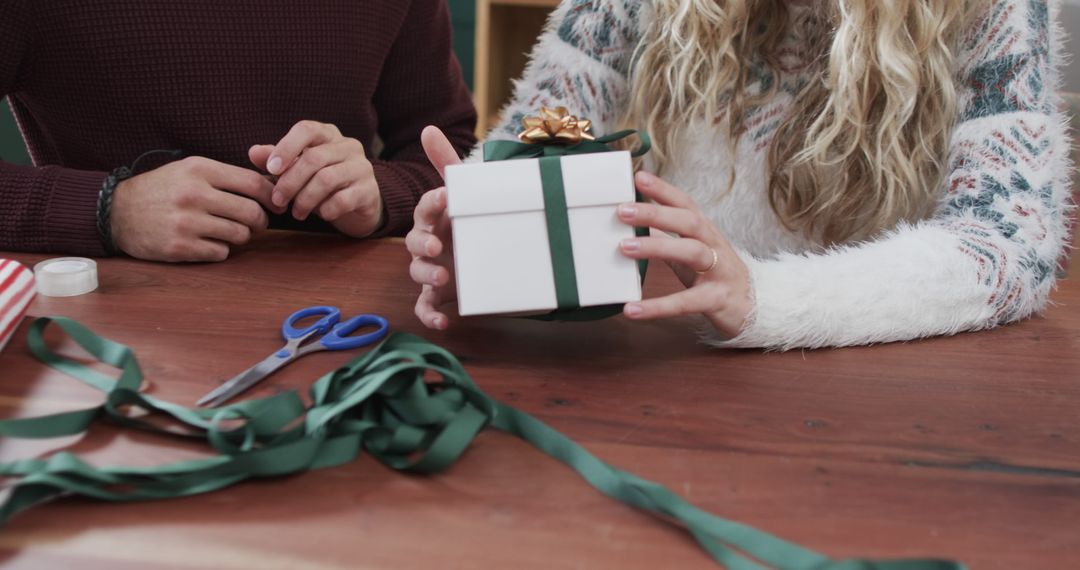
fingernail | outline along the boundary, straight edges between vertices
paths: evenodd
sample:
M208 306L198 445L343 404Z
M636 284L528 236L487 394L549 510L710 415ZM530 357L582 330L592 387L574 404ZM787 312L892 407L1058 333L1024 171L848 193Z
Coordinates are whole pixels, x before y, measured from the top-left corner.
M647 172L642 171L638 173L638 183L642 186L648 187L654 184L656 180L655 176Z
M623 217L632 219L636 216L638 211L636 206L631 204L625 204L619 206L618 211L619 215Z
M444 326L444 321L443 317L439 316L433 318L432 323L436 329L442 329Z
M632 317L640 316L643 312L643 308L638 304L631 303L625 305L624 310L625 315Z
M431 271L430 275L430 279L433 283L437 281L439 276L439 269L435 269Z
M430 256L435 255L435 250L436 244L433 240L429 240L425 245L425 252Z
M267 163L267 170L272 174L279 174L282 166L282 160L279 156L271 157Z
M640 240L632 239L622 240L621 245L624 251L633 252L640 250L641 244Z
M275 206L280 207L285 204L285 199L284 194L278 191L274 191L272 194L272 202Z

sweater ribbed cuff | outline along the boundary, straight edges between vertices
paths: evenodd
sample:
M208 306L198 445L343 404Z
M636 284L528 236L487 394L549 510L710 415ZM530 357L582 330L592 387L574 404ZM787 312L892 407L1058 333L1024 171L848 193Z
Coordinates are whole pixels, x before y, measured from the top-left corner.
M103 172L56 169L54 175L51 197L48 205L46 222L48 249L66 254L96 257L106 256L106 251L100 239L97 229L97 207L99 192L107 173Z
M401 171L404 166L390 163L373 161L373 168L376 180L382 197L384 210L386 215L384 226L368 237L374 238L392 236L404 236L412 227L414 210L420 195L428 189L418 190L419 181L414 181L406 173Z

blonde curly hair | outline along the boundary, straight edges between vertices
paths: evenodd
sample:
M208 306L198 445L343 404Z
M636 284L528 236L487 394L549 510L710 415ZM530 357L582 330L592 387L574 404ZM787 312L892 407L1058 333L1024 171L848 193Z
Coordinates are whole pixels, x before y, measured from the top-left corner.
M789 4L800 0L653 0L654 17L635 53L629 123L643 125L658 141L653 155L661 175L670 161L669 153L682 128L697 119L719 117L727 120L733 146L737 145L745 112L774 95L778 84L778 44L793 28L808 34L812 77L796 95L794 104L773 135L769 150L769 198L773 210L787 227L826 244L866 238L901 221L918 219L931 214L943 176L957 107L954 48L976 2L961 0L820 0L820 7L797 12L808 21L795 21ZM768 90L749 89L754 65L772 75Z

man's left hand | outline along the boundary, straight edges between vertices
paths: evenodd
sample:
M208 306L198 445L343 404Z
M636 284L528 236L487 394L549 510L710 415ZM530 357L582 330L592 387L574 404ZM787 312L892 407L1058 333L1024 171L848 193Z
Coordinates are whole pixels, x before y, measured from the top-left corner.
M249 158L255 166L277 177L271 200L277 207L292 203L291 211L294 218L304 220L313 212L342 232L353 237L366 237L378 229L383 219L383 203L372 165L365 155L363 144L356 139L344 137L334 125L310 121L300 121L276 145L254 145L249 150Z

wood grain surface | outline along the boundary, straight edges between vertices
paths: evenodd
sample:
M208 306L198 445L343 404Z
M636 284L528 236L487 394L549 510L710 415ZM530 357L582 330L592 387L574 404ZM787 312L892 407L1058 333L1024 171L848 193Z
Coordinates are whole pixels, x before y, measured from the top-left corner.
M372 311L387 316L395 329L420 334L456 353L486 392L543 419L612 464L664 484L709 511L750 524L836 557L940 556L960 559L975 570L1080 568L1080 282L1062 282L1046 315L990 331L876 347L780 353L712 350L697 344L690 319L643 324L616 319L580 324L489 318L453 320L449 332L424 331L411 312L416 290L407 277L408 257L400 240L359 243L328 236L271 234L222 265L162 265L122 259L101 261L99 291L76 298L38 298L29 314L73 316L96 332L135 348L154 395L185 404L280 347L279 321L291 311L312 304L338 304L346 315ZM244 484L210 495L160 502L113 504L68 498L28 511L0 529L0 566L7 568L423 569L438 568L713 568L712 563L683 532L603 497L561 465L509 436L485 432L458 464L439 476L419 477L393 472L367 457L348 466ZM20 417L84 407L101 396L37 363L25 350L26 322L0 357L0 415ZM96 464L156 464L205 454L198 445L96 425L85 437L41 442L0 439L0 462L63 448L82 453ZM352 358L356 353L321 353L299 360L262 384L253 395L306 387L317 377ZM673 290L677 284L666 268L653 266L646 294ZM31 265L44 256L2 253Z

